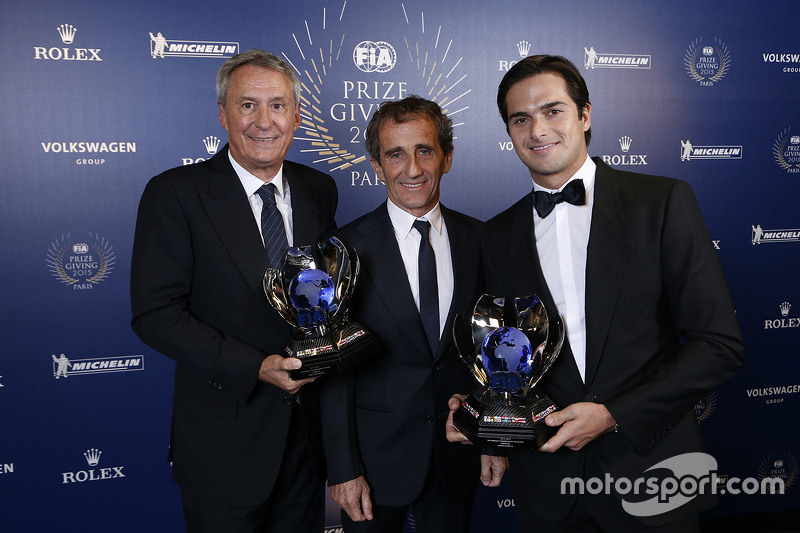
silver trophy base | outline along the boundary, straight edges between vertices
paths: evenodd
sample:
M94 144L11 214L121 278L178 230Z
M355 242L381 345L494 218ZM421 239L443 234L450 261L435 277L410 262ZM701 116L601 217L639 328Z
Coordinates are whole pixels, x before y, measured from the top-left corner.
M356 323L352 322L345 327L323 336L306 338L296 340L286 347L286 351L289 357L296 357L302 361L302 368L289 371L291 379L296 380L318 377L334 371L341 371L353 365L363 357L373 353L376 348L376 341L368 331Z
M556 433L558 428L547 426L544 421L545 417L558 409L554 402L544 394L531 393L520 403L516 404L505 402L488 388L483 388L466 398L454 415L453 421L456 427L473 443L482 446L490 446L506 448L539 448Z

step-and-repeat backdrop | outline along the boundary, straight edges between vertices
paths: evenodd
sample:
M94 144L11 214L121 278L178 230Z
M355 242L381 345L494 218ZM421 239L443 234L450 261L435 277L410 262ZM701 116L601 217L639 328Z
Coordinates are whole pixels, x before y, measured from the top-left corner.
M214 74L226 57L256 46L281 54L298 72L303 84L303 120L288 157L332 174L340 191L340 225L375 207L386 197L364 150L364 128L379 102L415 93L438 101L455 122L455 160L442 185L442 201L449 206L485 220L531 190L530 176L515 154L495 107L496 86L506 70L523 56L539 53L563 54L578 65L587 80L593 105L593 138L589 151L617 168L684 178L694 187L730 287L747 345L747 366L737 377L698 403L695 410L722 479L782 477L787 490L784 495L720 494L720 505L708 517L800 508L800 426L796 421L800 395L800 285L796 271L800 257L800 55L797 36L800 6L796 1L635 2L479 0L329 0L193 2L32 0L4 3L0 9L2 136L0 327L0 528L4 531L178 531L182 526L178 495L167 463L173 363L139 342L129 328L129 266L137 202L148 178L168 168L203 161L225 145L226 133L218 124ZM513 502L506 488L478 490L474 531L515 531ZM337 529L337 512L329 507L327 529Z

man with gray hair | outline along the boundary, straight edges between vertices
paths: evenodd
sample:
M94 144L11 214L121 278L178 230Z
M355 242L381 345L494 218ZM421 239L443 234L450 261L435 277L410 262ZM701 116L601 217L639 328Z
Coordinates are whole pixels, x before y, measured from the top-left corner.
M176 362L170 454L174 479L180 488L187 532L321 532L323 525L323 463L319 437L319 403L314 379L291 380L289 370L301 367L299 359L280 356L291 337L290 329L268 302L261 286L266 268L279 266L288 247L310 245L335 228L337 190L332 177L284 159L300 123L300 86L296 74L283 60L267 51L252 49L228 59L217 72L217 92L220 125L228 131L228 144L212 158L198 164L171 169L149 181L140 202L134 242L131 277L132 327L144 342Z

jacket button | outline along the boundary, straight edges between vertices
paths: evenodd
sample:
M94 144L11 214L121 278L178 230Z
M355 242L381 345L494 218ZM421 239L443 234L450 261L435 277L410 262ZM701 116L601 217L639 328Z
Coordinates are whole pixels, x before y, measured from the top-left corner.
M590 394L588 394L585 399L586 402L593 402L597 399L596 395Z
M425 419L427 423L433 423L435 419L436 418L432 415L427 415Z
M282 403L285 405L289 405L293 402L292 397L288 396L286 396L282 398Z

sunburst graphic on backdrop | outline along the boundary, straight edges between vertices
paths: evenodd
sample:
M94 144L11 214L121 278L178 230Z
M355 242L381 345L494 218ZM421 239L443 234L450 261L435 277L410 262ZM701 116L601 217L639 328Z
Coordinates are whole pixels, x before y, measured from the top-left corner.
M314 164L326 164L330 171L347 169L367 160L362 140L365 127L370 114L382 99L375 100L369 109L359 108L364 127L343 121L334 121L328 108L338 89L331 74L353 60L353 54L348 48L355 45L346 42L347 35L342 26L347 13L347 0L334 13L323 6L320 20L305 19L303 31L292 33L294 48L281 54L298 73L301 83L301 125L293 138L304 146L300 152L315 154ZM439 103L443 110L453 121L454 129L464 123L456 121L456 116L469 108L464 98L471 91L463 81L468 76L459 70L463 58L453 52L453 39L445 37L443 27L426 28L424 11L417 17L409 15L404 4L400 3L399 7L405 22L403 40L406 49L405 53L398 53L396 68L415 69L421 83L409 91ZM398 92L396 88L394 93L383 99L396 99ZM403 74L405 82L412 82L405 70ZM358 26L348 19L351 27Z
M457 123L454 116L469 108L461 99L472 91L461 86L461 82L466 78L467 74L460 75L458 69L464 57L452 58L448 61L453 42L452 38L448 39L442 37L442 25L437 26L434 37L432 32L426 33L424 12L420 12L419 25L419 33L416 40L411 36L414 25L410 22L404 5L401 4L408 32L404 37L409 59L416 68L424 84L427 94L421 95L438 103L442 109L453 121L454 128L463 124L463 122Z

